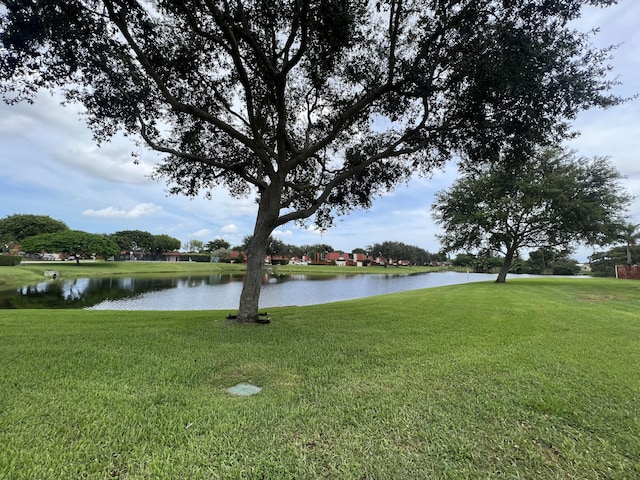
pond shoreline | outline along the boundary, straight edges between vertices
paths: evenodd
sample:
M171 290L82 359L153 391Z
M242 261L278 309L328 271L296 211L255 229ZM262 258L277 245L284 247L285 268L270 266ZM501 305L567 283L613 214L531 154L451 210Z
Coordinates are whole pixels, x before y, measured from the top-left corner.
M67 278L39 282L7 291L0 291L0 309L31 309L36 308L106 310L122 311L133 310L213 310L237 308L244 278L244 271L227 273L203 273L139 276L128 275ZM265 274L261 293L260 308L315 305L378 296L393 293L473 282L493 282L496 274L463 273L447 271L435 272L413 272L406 270L389 269L386 273L371 274L347 274L341 267L334 270L332 274L282 273ZM518 275L521 279L533 277Z
M10 267L0 267L0 291L24 286L41 282L47 270L57 270L61 279L68 279L88 277L119 276L155 276L202 274L219 274L242 273L246 270L246 265L240 264L193 262L172 262L132 261L114 262L83 260L79 265L73 262L55 261L25 261L19 265ZM381 267L346 267L310 265L304 266L294 265L265 267L273 268L276 273L295 273L334 274L338 272L349 274L376 273L385 273L392 268L414 273L445 270L441 267Z

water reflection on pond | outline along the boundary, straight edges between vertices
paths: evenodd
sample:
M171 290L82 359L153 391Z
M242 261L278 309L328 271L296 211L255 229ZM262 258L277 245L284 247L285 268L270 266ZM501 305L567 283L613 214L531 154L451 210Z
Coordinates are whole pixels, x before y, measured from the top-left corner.
M131 277L87 278L43 282L8 292L0 292L0 308L83 308L105 310L186 310L231 309L237 308L243 280L243 275L220 275L146 278ZM387 274L315 275L294 274L271 276L265 276L260 302L261 308L291 305L310 305L391 293L408 290L495 279L495 274L473 274L450 272L436 272L419 274Z

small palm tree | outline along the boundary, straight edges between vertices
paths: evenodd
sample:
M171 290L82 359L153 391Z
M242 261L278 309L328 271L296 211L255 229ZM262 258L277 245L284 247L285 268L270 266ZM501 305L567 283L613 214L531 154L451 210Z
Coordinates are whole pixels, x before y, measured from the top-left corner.
M630 265L634 262L632 262L631 248L636 246L638 244L638 240L640 240L640 224L633 224L629 223L622 226L620 234L620 239L626 244L626 248L627 264Z

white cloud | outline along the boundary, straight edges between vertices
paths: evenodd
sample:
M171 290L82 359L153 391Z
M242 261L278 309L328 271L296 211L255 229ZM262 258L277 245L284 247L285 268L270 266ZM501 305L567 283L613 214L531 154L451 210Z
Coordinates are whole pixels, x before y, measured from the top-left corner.
M323 235L327 231L313 224L310 224L305 227L305 231L318 235Z
M278 230L274 230L272 234L275 237L280 237L278 238L287 237L291 237L293 236L293 232L290 230L280 230L276 229Z
M110 206L99 210L89 209L83 211L83 215L88 216L107 218L138 218L152 215L162 210L162 208L151 203L141 203L128 210L120 209L119 208Z
M134 145L123 140L114 140L113 143L104 144L100 147L88 142L69 142L58 147L54 154L60 164L71 169L76 172L82 171L92 178L98 178L117 183L148 184L153 182L149 177L153 170L153 164L143 162L135 163L131 155Z
M228 234L234 233L238 233L239 231L238 227L234 224L229 224L220 228L220 232L223 233L230 233Z
M246 216L254 218L257 213L257 205L254 196L243 198L233 198L226 192L219 189L215 191L212 201L215 205L221 205L227 212L227 214L232 214L238 216Z
M198 238L202 237L206 237L210 235L210 230L205 228L206 229L201 229L197 231L192 233L191 236Z
M413 228L419 223L423 221L431 218L430 213L430 206L426 204L423 208L414 208L416 209L407 208L397 209L392 211L392 215L395 215L409 219L409 222Z

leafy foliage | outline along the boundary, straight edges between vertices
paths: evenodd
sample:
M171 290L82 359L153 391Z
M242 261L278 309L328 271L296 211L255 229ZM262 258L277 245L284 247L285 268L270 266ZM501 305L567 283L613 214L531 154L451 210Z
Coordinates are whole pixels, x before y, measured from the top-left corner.
M529 257L526 263L526 273L535 274L573 275L579 272L579 268L576 260L569 257L569 251L560 251L549 248L540 248L529 253Z
M527 262L527 273L536 274L543 274L548 272L556 258L560 255L555 250L550 248L539 248L530 252Z
M629 224L625 224L620 231L617 243L621 243L625 246L617 246L606 251L595 252L590 258L590 262L593 275L598 276L616 276L615 265L636 265L640 263L640 248L637 243L640 239L640 225Z
M29 253L48 252L52 252L63 253L75 256L77 260L96 254L105 257L117 255L121 252L118 245L105 236L81 231L70 230L54 233L48 233L32 236L24 240L22 244L24 251Z
M153 250L154 242L154 236L149 232L137 230L129 230L127 231L119 231L108 236L115 244L116 242L122 251L135 251L150 252Z
M222 249L229 249L231 245L230 244L230 243L221 238L217 238L212 241L207 242L205 246L204 245L204 250L211 252Z
M169 236L165 234L155 235L145 231L135 230L128 230L126 231L119 231L109 235L108 238L118 245L122 251L126 252L131 251L157 255L165 251L174 251L179 249L181 245L180 240Z
M614 277L616 274L615 265L623 265L627 263L627 248L618 246L608 250L597 252L589 257L592 274L599 277ZM631 254L632 264L636 265L640 263L640 247L634 246L628 249L630 256Z
M20 264L22 260L22 257L17 255L4 255L0 254L0 266L15 266Z
M288 255L299 252L299 248L285 243L281 240L275 237L269 236L267 241L266 248L266 255L283 255L288 254ZM243 240L242 244L235 248L241 251L248 251L253 240L253 236L246 236Z
M313 261L324 257L327 252L335 251L335 248L333 246L326 244L305 244L298 247L290 248L293 246L288 246L295 256L301 257L305 256Z
M12 245L20 242L26 238L35 235L45 233L53 233L70 229L63 221L55 220L48 216L28 214L14 214L6 217L0 220L0 243Z
M514 166L495 164L465 175L458 179L448 191L439 192L432 207L434 219L445 229L439 238L444 248L450 251L462 250L499 251L506 256L498 280L503 281L514 257L519 249L541 247L569 250L576 244L599 245L614 242L624 221L624 214L630 198L620 185L621 174L604 158L595 158L589 161L570 152L555 149L540 151L528 161Z
M476 273L489 273L500 267L504 261L504 257L489 255L488 252L482 252L482 254L478 255L467 253L458 253L451 263L455 267L465 267Z
M379 244L377 243L367 247L367 252L375 256L380 256L386 258L391 258L397 260L409 260L412 264L419 265L424 265L434 261L441 261L445 259L443 255L439 254L433 254L419 247L405 244L401 242L390 241L386 241Z
M183 246L186 251L189 252L193 252L198 253L205 250L205 245L203 241L196 239L192 239L187 241L186 241Z
M180 250L181 243L180 240L165 234L154 235L153 249L152 253L159 254L168 251L168 252Z

